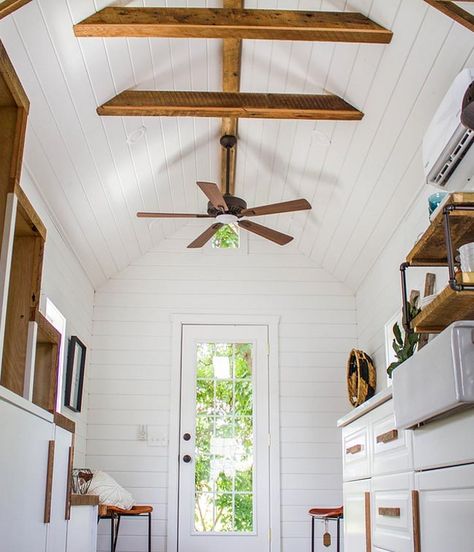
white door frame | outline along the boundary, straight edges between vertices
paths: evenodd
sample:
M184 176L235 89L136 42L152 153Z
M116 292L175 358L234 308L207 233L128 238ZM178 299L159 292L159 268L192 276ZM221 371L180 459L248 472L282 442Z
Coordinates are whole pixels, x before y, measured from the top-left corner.
M279 324L279 316L262 315L177 314L172 316L173 331L172 338L172 362L170 400L169 446L168 481L168 519L167 552L178 552L178 525L179 505L178 501L179 483L180 410L181 371L182 327L186 325L249 325L268 326L269 350L269 412L270 416L269 425L271 440L269 463L270 467L270 525L271 531L270 552L280 552L281 548L280 505L281 500L280 491L280 437L279 374L278 328Z

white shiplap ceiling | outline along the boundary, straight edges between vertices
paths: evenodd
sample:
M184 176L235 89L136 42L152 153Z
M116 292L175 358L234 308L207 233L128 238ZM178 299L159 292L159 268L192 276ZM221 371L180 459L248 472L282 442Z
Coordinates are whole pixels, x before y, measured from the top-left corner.
M246 7L293 9L360 11L395 32L391 46L293 42L243 41L242 91L316 93L326 90L338 94L366 113L362 122L329 122L241 120L240 125L236 191L250 206L306 196L313 204L312 212L266 217L263 223L294 235L298 249L356 289L423 183L420 148L424 130L453 78L465 65L474 65L474 35L420 0L246 0ZM95 107L128 88L175 90L219 90L221 85L221 45L219 40L145 39L75 39L71 26L107 5L220 7L220 1L195 0L114 2L99 0L35 0L0 23L0 35L32 102L25 157L26 168L38 186L90 278L96 287L187 222L181 221L146 222L135 219L136 210L205 212L206 201L195 185L196 179L219 181L219 119L139 118L98 118ZM129 145L126 138L145 125L145 137Z

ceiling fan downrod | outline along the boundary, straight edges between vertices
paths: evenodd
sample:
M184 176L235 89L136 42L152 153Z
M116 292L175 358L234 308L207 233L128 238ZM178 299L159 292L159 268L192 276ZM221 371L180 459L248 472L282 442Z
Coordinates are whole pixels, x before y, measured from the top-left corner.
M237 141L236 137L232 135L223 135L220 140L221 145L226 149L226 179L225 194L230 196L230 175L231 149L236 146Z

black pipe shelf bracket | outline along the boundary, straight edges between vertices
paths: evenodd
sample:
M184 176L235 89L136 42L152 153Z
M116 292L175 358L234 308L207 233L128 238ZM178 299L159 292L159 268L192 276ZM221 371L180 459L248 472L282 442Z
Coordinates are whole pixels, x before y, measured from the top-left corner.
M449 204L444 206L443 211L443 218L444 236L447 254L447 261L446 265L449 273L449 287L456 292L470 291L474 291L474 283L460 283L456 278L456 262L452 237L452 230L450 217L457 211L474 212L474 203L459 204ZM439 264L428 264L418 265L405 261L400 265L402 298L403 326L406 332L413 333L412 320L410 314L408 299L407 276L407 269L411 267L416 267L439 266Z

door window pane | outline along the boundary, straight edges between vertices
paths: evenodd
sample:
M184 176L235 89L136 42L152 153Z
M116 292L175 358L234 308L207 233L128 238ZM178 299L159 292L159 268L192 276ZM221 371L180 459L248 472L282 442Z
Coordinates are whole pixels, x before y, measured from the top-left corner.
M197 347L196 370L196 426L194 531L200 533L246 533L254 531L254 392L252 374L252 344L242 343L200 343Z

